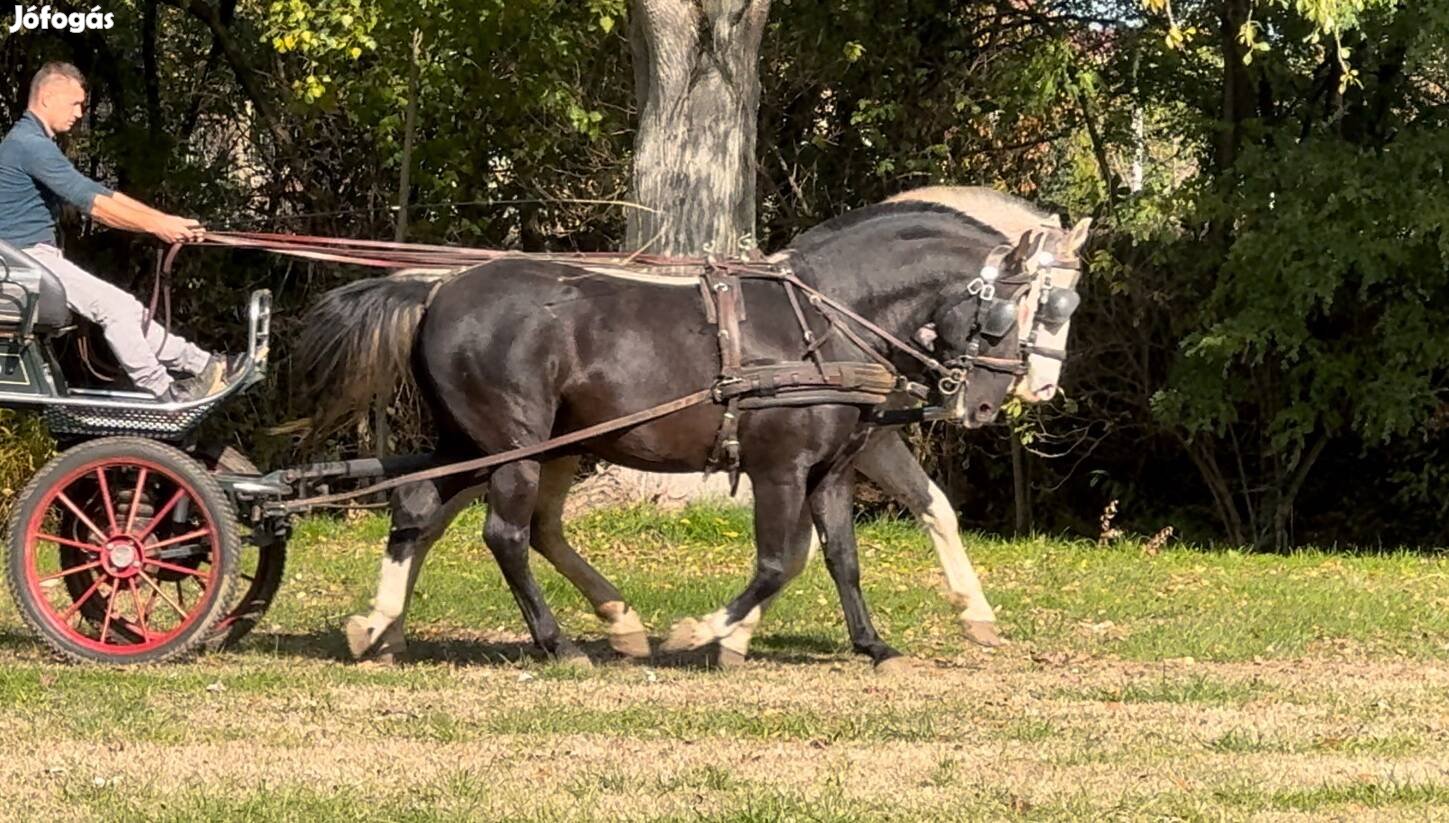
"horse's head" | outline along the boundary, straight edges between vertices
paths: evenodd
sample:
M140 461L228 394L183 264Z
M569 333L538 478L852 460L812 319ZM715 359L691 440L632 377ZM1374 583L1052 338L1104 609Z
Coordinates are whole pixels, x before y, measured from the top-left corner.
M1044 231L1025 234L1014 244L1003 244L990 253L979 271L964 281L960 288L948 289L929 326L918 332L917 341L932 347L950 373L937 384L948 417L971 429L993 422L1007 398L1029 376L1029 340L1035 314L1041 314L1030 305L1038 292L1049 233Z
M1029 264L1037 271L1038 279L1033 283L1031 292L1021 304L1022 314L1016 319L1028 371L1014 388L1015 395L1026 403L1049 401L1057 392L1070 326L1070 316L1077 304L1076 287L1081 268L1079 252L1087 237L1090 220L1083 220L1069 232L1062 230L1060 218L1020 198L985 187L975 186L934 186L907 191L894 196L888 201L915 201L933 203L948 207L983 223L1010 239L1023 237L1043 231L1047 238L1042 258Z
M1015 389L1015 395L1028 404L1051 400L1057 391L1066 354L1072 316L1080 301L1077 289L1082 265L1079 253L1087 238L1091 220L1083 219L1069 232L1051 228L1039 230L1045 237L1044 247L1028 265L1035 273L1030 290L1022 304L1017 326L1023 330L1022 348L1026 356L1027 371Z

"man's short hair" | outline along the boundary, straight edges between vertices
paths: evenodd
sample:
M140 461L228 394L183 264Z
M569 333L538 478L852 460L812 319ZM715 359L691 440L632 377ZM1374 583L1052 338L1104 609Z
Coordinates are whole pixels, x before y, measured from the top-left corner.
M54 78L61 77L72 80L84 87L85 83L84 77L80 70L74 65L66 62L53 61L45 64L37 71L32 80L30 87L30 101L35 101L42 87Z

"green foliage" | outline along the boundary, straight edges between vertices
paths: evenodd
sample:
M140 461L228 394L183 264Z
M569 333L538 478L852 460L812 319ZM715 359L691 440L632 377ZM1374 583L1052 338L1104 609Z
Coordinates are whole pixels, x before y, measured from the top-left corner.
M1277 412L1267 422L1275 448L1300 447L1311 431L1351 431L1372 442L1419 432L1438 408L1443 366L1449 359L1449 335L1438 309L1449 296L1449 240L1444 231L1449 208L1437 193L1446 182L1442 159L1449 150L1449 137L1439 128L1406 128L1384 149L1368 149L1342 142L1319 141L1285 151L1255 147L1239 160L1240 184L1229 193L1200 203L1202 218L1236 226L1235 239L1208 301L1202 307L1200 328L1184 338L1182 370L1163 400L1164 415L1192 431L1220 431L1235 419L1233 407L1254 400L1261 388L1244 379L1223 381L1242 371L1274 366ZM1384 180L1414 181L1414 185L1386 186Z
M991 184L1073 217L1098 218L1061 404L1012 411L1011 426L1036 456L1027 461L1037 527L1090 533L1106 500L1120 497L1125 524L1155 532L1165 517L1194 536L1272 543L1280 512L1311 534L1362 541L1396 525L1432 542L1449 530L1417 515L1446 505L1446 337L1434 312L1445 296L1443 87L1449 86L1449 3L1388 4L1379 0L1259 0L1224 43L1225 0L1089 3L1073 0L990 10L947 0L854 0L833 4L775 0L763 49L758 171L761 245L775 249L820 220L911 187L936 183ZM240 4L222 23L234 48L222 50L196 10L160 5L151 78L136 3L101 44L44 32L10 39L18 67L70 56L92 77L88 126L69 143L82 168L167 210L200 215L212 226L390 239L395 234L407 106L416 102L408 239L526 249L612 249L622 236L629 183L634 97L625 0L271 0ZM202 249L181 255L175 314L179 328L211 346L237 348L246 291L265 286L277 293L274 380L207 422L206 438L227 440L270 466L317 457L264 430L308 411L292 394L287 349L303 305L360 272ZM940 426L912 436L971 524L998 528L1015 520L1011 459L1004 429L963 435ZM68 251L121 284L140 290L155 253L147 240L70 226ZM416 397L394 403L391 449L404 452L426 444ZM1344 523L1328 466L1363 475L1356 524ZM372 450L374 433L362 430L322 447L325 456ZM1246 83L1230 118L1224 116L1228 75ZM16 70L4 113L17 116L24 70ZM1249 65L1230 65L1234 49L1252 57Z
M0 517L8 517L17 496L22 488L51 455L53 444L40 421L35 415L11 410L0 410Z

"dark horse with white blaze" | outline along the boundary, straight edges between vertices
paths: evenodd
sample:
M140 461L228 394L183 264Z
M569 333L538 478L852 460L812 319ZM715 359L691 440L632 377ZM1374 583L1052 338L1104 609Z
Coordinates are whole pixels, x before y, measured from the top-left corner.
M310 378L320 423L360 411L373 391L391 387L408 366L438 426L438 458L459 460L507 451L620 417L709 386L719 377L721 352L695 282L613 277L559 262L510 257L440 281L377 277L328 292L310 314L299 349L300 370ZM1001 284L1018 319L1035 274L1044 237L1024 237L1019 244L954 210L930 203L893 203L856 210L805 233L785 251L789 267L801 280L902 340L934 325L938 355L944 362L971 354L1019 360L1018 323L983 334L982 276ZM536 533L556 515L540 508L560 503L580 453L643 470L697 472L708 466L724 410L706 403L537 458L497 466L489 476L451 476L404 486L392 495L393 522L376 613L399 622L423 555L462 506L474 499L486 481L489 509L484 535L539 647L554 655L577 655L560 631L527 565L530 543L583 590L609 585L554 536ZM824 539L826 561L842 601L853 646L879 663L897 656L872 627L860 588L852 519L853 460L874 432L866 409L850 403L750 410L739 418L740 464L755 488L756 573L742 593L718 612L675 633L676 645L690 648L748 638L766 605L804 566L813 523ZM739 285L749 312L742 349L746 365L802 361L801 326L780 284L745 279ZM977 369L951 403L968 427L991 421L1017 380L1015 371ZM866 355L845 335L826 336L824 317L809 318L827 361L862 361ZM921 364L867 331L862 340L906 377L925 379ZM361 625L363 645L381 640L391 625ZM620 637L627 649L644 638Z

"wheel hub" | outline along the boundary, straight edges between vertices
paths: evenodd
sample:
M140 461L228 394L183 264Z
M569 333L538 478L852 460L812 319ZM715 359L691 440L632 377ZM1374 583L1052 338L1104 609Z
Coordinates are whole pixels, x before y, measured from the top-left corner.
M125 577L132 576L139 572L144 555L139 545L132 537L119 537L109 540L103 547L103 558L106 568L112 575Z

